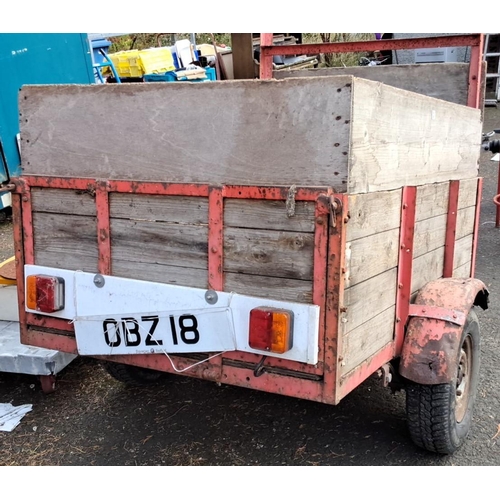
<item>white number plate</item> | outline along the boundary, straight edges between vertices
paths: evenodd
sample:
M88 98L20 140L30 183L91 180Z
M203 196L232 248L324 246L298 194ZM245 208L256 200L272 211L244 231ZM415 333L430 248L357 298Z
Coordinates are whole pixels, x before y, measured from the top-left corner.
M75 321L75 332L78 350L81 355L107 355L130 354L217 352L235 350L234 330L228 309L213 310L207 311L201 311L178 313L113 315L88 318L80 318Z

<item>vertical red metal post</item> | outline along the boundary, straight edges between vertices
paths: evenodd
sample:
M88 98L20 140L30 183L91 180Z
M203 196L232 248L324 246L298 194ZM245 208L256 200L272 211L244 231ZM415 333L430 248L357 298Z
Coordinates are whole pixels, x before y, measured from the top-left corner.
M403 188L402 199L400 239L400 244L398 266L398 285L396 297L396 315L395 338L395 355L398 356L401 351L404 339L405 327L408 317L411 296L412 286L413 252L415 223L416 217L416 204L417 188L413 186L407 186Z
M224 286L223 271L223 214L224 206L222 188L218 187L210 187L209 192L209 199L208 216L209 220L208 231L208 284L210 289L222 291Z
M317 201L315 206L314 259L313 298L313 303L321 308L319 335L319 348L318 357L320 364L324 366L325 328L325 322L327 302L327 267L328 245L328 235L329 231L328 227L329 213L329 198L325 196L320 196Z
M346 222L348 215L348 196L335 194L330 197L330 205L332 209L330 224L330 231L327 268L327 285L325 327L324 377L322 402L335 404L339 401L338 390L338 372L340 364L341 348L342 343L340 327L341 311L344 301L345 256Z
M269 47L273 45L273 33L260 33L260 79L271 79L273 75L273 55L266 52L266 47Z
M471 50L469 74L468 106L478 109L481 109L482 105L481 99L482 93L482 87L481 89L483 67L482 63L483 59L484 37L483 33L478 35L479 40L477 45L471 46Z
M16 193L12 193L13 224L14 250L15 254L16 272L18 303L19 321L21 332L21 339L24 335L27 327L26 322L24 282L24 250L22 224L22 213L21 198L22 194Z
M478 181L475 217L473 239L473 246L471 260L471 264L470 277L473 278L475 277L475 268L476 264L477 250L479 234L480 216L482 195L483 183L483 178L479 178Z
M97 184L96 189L96 203L97 221L98 243L98 268L100 274L111 275L111 249L110 226L110 220L109 197L108 186L106 182L102 181Z
M447 220L445 242L445 250L443 276L445 278L453 277L455 248L458 205L460 182L461 181L455 180L450 182Z

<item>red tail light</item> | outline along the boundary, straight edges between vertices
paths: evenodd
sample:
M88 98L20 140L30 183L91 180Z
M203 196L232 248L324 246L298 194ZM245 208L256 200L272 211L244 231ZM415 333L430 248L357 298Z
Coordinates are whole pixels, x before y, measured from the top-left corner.
M293 311L288 311L263 307L251 310L250 315L249 342L250 347L253 349L282 354L291 349L293 344L292 339Z
M52 313L64 309L64 278L42 275L32 275L27 277L26 282L26 304L29 309L35 310L46 313Z

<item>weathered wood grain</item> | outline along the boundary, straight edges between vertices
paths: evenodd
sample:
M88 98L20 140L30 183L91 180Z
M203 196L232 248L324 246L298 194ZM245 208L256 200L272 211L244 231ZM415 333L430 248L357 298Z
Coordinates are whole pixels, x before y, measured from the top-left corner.
M413 293L417 291L427 283L443 277L444 261L444 253L445 247L443 246L414 259L413 263L412 282L411 292Z
M468 179L477 176L482 130L481 111L402 90L375 82L355 78L353 85L353 105L349 178L349 193L361 193L396 189L405 185L420 185L457 179Z
M449 182L443 182L445 183L430 184L417 187L416 216L416 222L446 214L448 213L449 194Z
M60 214L40 213L34 212L33 217L34 245L35 255L35 264L53 267L90 272L98 272L97 226L95 217Z
M185 225L146 221L137 221L121 219L111 219L111 248L112 262L116 260L124 260L130 262L138 262L208 270L208 226Z
M374 277L346 290L344 297L344 305L347 309L345 316L346 322L342 324L346 333L350 332L395 304L396 299L397 279L397 267Z
M280 81L251 80L208 82L202 85L189 85L185 83L155 84L25 86L21 91L20 101L23 166L25 174L75 176L89 178L122 179L222 184L331 186L341 191L346 190L351 112L351 76L340 76L323 79L292 79Z
M287 211L285 201L254 200L234 199L226 199L224 206L224 225L230 227L234 227L302 232L314 232L315 216L315 207L313 202L296 202L295 207L295 215L291 217L287 217Z
M449 63L444 64L394 65L369 67L323 68L292 71L279 70L273 73L274 78L281 79L293 77L311 77L345 75L351 75L370 80L376 81L402 89L466 106L468 97L468 83L469 65L465 63Z
M476 178L461 181L460 184L459 197L458 208L461 209L477 205L476 204L478 179Z
M114 276L126 278L185 286L208 289L208 271L201 269L179 267L159 264L155 263L125 260L119 258L115 258L112 263L112 272Z
M351 241L370 236L374 234L400 227L402 190L396 190L394 191L354 195L349 196L348 203L350 219L347 225L347 241Z
M235 228L227 228L224 233L224 270L230 272L306 280L312 280L313 270L314 234Z
M367 359L392 340L394 336L395 306L390 308L381 313L344 336L342 342L342 359L340 370L341 375L345 375Z
M381 273L397 266L399 247L399 228L398 228L353 241L347 244L347 264L346 289Z
M471 265L471 261L469 261L459 267L456 268L453 272L453 277L456 278L460 278L467 279L470 277Z
M419 221L415 224L414 241L414 246L413 253L415 259L420 256L444 245L445 243L447 220L447 214Z
M96 214L95 196L87 191L79 191L63 189L37 188L31 188L32 202L32 210L35 212L43 212L59 214L69 214L95 216Z
M263 276L249 275L226 272L224 291L231 292L247 295L278 300L288 301L302 303L312 303L312 294L313 288L312 281L296 280Z
M454 260L454 270L462 266L471 261L473 241L473 235L471 234L456 241Z
M145 195L114 193L110 193L110 217L117 218L158 221L187 224L208 224L208 199L201 197L167 196L153 195Z
M471 206L468 208L462 209L458 211L457 216L457 220L456 239L458 240L463 238L468 235L472 234L474 230L475 214L475 206Z

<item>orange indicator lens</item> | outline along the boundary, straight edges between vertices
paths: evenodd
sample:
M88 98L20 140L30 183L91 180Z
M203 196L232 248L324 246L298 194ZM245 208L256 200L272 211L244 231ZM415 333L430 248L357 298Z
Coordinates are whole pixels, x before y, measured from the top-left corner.
M249 344L252 349L260 350L278 354L282 354L288 351L292 348L292 336L293 312L291 311L263 307L251 310L250 315L250 321Z

